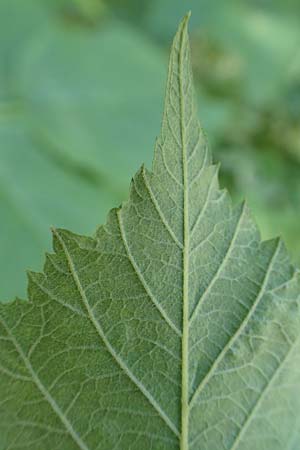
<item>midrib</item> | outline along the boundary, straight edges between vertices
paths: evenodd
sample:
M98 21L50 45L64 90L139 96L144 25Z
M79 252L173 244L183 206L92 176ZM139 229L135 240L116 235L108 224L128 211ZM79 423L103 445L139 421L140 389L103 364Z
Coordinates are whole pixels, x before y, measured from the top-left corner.
M182 150L183 172L183 188L184 192L183 201L184 221L183 219L184 233L183 260L183 309L182 332L182 368L181 415L181 427L180 450L188 450L188 436L189 414L189 402L188 385L189 381L188 366L188 356L189 332L188 328L189 322L189 304L188 300L189 286L189 224L188 201L188 173L187 162L186 141L184 120L185 114L183 84L183 65L182 58L184 54L183 45L183 36L181 36L181 46L179 54L179 80L180 102L180 118L181 140Z

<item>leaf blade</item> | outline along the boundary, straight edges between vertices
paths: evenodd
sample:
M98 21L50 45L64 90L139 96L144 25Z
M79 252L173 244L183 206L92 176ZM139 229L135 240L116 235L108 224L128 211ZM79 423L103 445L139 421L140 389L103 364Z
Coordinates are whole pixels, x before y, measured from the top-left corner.
M290 434L300 410L300 400L294 395L299 386L299 328L300 276L291 264L280 239L261 243L259 232L246 205L233 207L228 194L219 188L217 166L212 165L210 153L195 111L186 16L180 26L172 46L162 131L157 141L152 173L143 167L132 180L129 199L120 209L111 211L106 224L98 229L94 238L83 237L64 230L53 230L54 254L47 255L44 274L29 274L29 301L0 305L0 391L3 401L0 405L0 446L36 450L41 448L64 450L130 449L151 448L158 450L218 449L229 450L257 448L281 450L292 441Z

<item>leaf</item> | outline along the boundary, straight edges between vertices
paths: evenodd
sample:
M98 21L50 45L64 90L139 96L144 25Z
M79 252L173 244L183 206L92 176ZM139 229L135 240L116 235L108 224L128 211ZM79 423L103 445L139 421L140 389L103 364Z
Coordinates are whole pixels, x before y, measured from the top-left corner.
M300 202L296 195L300 190L299 166L294 164L299 145L298 135L299 111L296 106L300 104L297 88L299 77L299 58L295 57L300 41L300 30L297 20L299 15L297 2L242 2L238 1L214 2L207 0L190 0L189 5L193 12L191 24L192 32L193 66L199 88L201 107L205 111L204 124L215 150L215 158L222 161L221 185L228 165L231 184L225 183L232 194L245 195L254 212L264 239L281 233L295 262L299 265L300 259L299 210ZM151 6L142 19L142 29L158 41L165 42L173 32L174 24L187 5L180 0L151 1ZM233 165L228 154L233 151ZM278 161L278 170L271 170ZM247 174L242 174L244 167ZM255 174L250 172L255 167ZM292 109L293 115L288 114Z
M218 187L218 168L214 166L195 112L186 17L180 25L172 48L162 129L156 147L152 173L142 167L132 181L129 201L120 208L111 211L106 226L100 227L94 238L83 237L64 230L53 230L54 254L47 255L44 273L29 273L29 301L16 301L0 307L0 399L0 449L94 450L99 449L211 450L294 449L300 408L299 387L299 313L300 277L290 263L283 244L279 239L261 243L258 231L246 205L233 208L228 194Z

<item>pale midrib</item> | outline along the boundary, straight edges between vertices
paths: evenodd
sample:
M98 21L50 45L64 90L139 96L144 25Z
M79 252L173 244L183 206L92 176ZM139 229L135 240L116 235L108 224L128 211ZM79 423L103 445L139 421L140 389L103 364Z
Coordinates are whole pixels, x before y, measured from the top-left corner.
M30 374L33 381L45 399L49 404L56 415L57 415L64 426L69 436L71 436L73 440L80 450L90 450L88 446L87 446L76 432L71 424L60 408L45 387L35 372L30 362L19 345L17 341L6 324L2 318L1 322L3 325L18 353L23 361L26 368Z
M165 423L175 436L179 437L179 433L176 427L157 402L151 394L141 382L136 377L122 359L116 352L110 343L95 316L91 307L90 306L84 290L75 268L72 258L64 241L56 229L54 231L56 236L59 241L66 256L71 273L86 310L88 314L88 318L91 322L109 352L115 361L126 375L135 385L156 411L159 416Z
M185 115L183 77L183 63L182 59L184 55L184 28L183 28L181 37L179 57L179 82L180 114L180 122L182 145L183 182L183 193L184 191L183 206L184 217L183 224L184 229L183 250L183 308L182 331L182 377L181 381L182 385L181 400L181 429L180 450L188 450L189 446L189 361L188 357L189 351L189 213L188 176L186 140L184 119Z
M299 339L298 337L292 344L286 355L283 359L279 365L275 370L273 374L258 398L250 413L239 432L236 437L234 441L230 450L238 450L239 445L242 441L244 436L250 425L257 410L258 410L264 399L284 367L286 362L293 353L293 351L298 343Z
M254 302L243 321L237 330L229 340L214 362L210 369L197 388L194 393L190 401L190 407L193 408L197 399L214 374L216 369L228 351L239 337L242 333L248 324L254 313L261 299L265 293L266 289L273 266L275 260L278 254L280 246L280 242L279 240L273 255L270 260L270 262L265 274L264 280L257 296Z

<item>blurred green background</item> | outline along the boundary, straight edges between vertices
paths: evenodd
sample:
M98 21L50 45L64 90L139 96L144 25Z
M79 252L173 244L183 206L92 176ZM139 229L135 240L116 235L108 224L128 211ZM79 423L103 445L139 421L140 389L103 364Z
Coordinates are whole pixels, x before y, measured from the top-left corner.
M223 0L216 2L209 0L12 0L0 0L0 267L1 273L0 300L26 295L26 269L41 270L45 251L51 248L50 226L65 227L79 233L93 233L97 225L105 220L108 210L127 197L130 178L144 161L150 167L155 139L160 127L169 48L179 20L188 10L192 10L191 33L194 72L201 120L207 133L216 159L222 162L222 184L227 186L236 201L244 197L248 199L265 238L282 235L296 262L300 262L300 0Z

